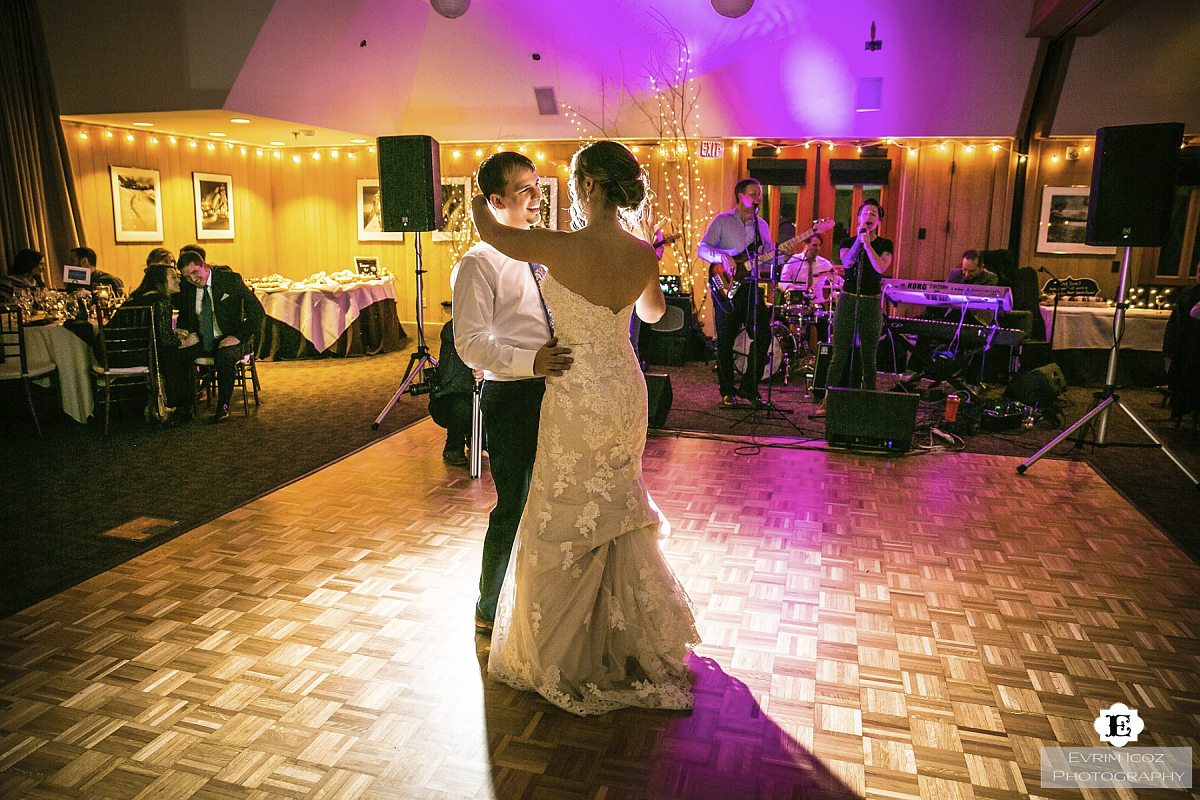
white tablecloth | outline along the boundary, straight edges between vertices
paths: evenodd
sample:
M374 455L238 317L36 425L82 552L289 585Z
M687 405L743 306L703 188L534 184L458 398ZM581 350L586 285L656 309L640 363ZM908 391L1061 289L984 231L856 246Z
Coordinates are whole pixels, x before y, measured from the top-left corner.
M393 281L374 281L350 287L339 286L322 289L289 290L272 292L257 292L266 314L300 331L318 352L325 352L355 322L363 309L379 301L396 297Z
M93 398L90 374L92 362L91 346L60 324L25 328L25 334L28 363L31 369L36 365L51 363L57 367L62 408L67 414L80 423L86 423L93 411Z
M1112 347L1114 308L1107 308L1059 305L1052 349L1108 349ZM1161 351L1166 325L1170 314L1169 310L1128 309L1125 318L1125 330L1121 343L1121 350ZM1047 334L1051 331L1053 307L1044 305L1040 308Z

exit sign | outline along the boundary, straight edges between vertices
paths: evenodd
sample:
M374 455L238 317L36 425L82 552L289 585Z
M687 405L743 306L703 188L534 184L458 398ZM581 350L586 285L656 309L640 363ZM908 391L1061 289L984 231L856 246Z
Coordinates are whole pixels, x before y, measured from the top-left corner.
M699 156L702 158L719 158L723 157L723 153L724 147L723 142L712 140L702 140L699 145Z

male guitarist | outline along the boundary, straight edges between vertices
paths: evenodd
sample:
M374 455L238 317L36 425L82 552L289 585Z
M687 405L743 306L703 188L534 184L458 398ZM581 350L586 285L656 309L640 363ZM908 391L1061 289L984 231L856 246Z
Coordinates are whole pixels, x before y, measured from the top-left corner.
M754 248L756 257L773 251L769 225L757 213L762 197L762 185L754 178L746 178L735 184L735 207L713 218L698 248L698 256L712 265L714 280L710 282L717 333L717 367L722 407L738 406L738 395L755 404L760 403L757 387L766 358L770 339L769 314L762 296L752 281L742 280L747 276L742 268L750 248ZM733 348L737 335L743 327L754 341L739 391L735 395L733 360Z
M754 278L761 278L761 270L769 268L774 255L768 223L757 215L763 189L757 180L748 177L735 184L735 207L714 217L698 249L700 257L710 263L710 290L717 332L717 363L722 407L737 406L739 396L755 404L760 403L757 387L766 359L770 341L770 316L765 303L765 291L755 285ZM754 341L739 390L735 393L733 366L733 345L742 327ZM818 220L812 228L779 245L778 252L788 257L811 236L830 230L834 224L831 220ZM750 267L749 258L751 248L754 252L757 269Z

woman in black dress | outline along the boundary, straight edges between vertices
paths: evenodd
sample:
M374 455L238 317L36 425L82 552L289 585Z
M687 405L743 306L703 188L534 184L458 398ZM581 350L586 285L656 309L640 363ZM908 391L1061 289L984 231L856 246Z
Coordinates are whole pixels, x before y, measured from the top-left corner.
M181 350L197 342L196 334L192 333L183 339L177 336L172 324L172 311L171 296L179 292L180 284L180 273L172 264L155 263L146 267L143 280L116 312L110 324L117 319L126 308L151 307L155 328L159 379L164 388L167 405L175 410L169 419L175 421L189 419L193 412L193 386L191 364L181 357Z

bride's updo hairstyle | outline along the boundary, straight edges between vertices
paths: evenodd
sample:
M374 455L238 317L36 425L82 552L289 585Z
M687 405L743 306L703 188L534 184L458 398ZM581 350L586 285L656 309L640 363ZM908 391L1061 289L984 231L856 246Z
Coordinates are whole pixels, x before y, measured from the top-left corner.
M628 149L619 143L611 141L599 141L581 148L573 157L571 163L571 176L568 187L571 203L570 211L574 229L584 228L588 220L587 198L582 195L584 178L592 178L598 189L592 199L602 198L603 204L615 206L627 227L635 227L646 205L649 193L648 184L636 159Z

